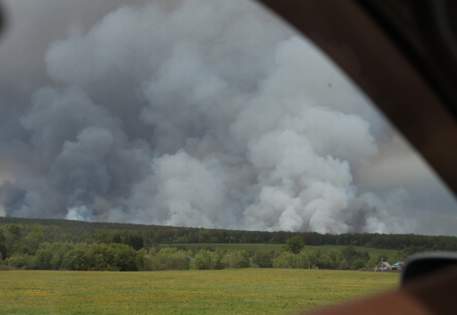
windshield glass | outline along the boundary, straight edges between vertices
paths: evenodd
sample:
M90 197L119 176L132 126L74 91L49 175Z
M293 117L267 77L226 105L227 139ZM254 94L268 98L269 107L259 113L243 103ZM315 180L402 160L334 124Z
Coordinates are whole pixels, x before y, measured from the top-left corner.
M214 1L142 0L118 1L6 0L9 25L0 44L0 217L0 252L5 268L87 270L225 269L243 267L263 267L374 270L391 254L390 266L404 258L398 251L424 242L381 246L374 241L356 241L293 239L293 234L248 234L210 230L151 229L121 226L81 225L72 222L21 220L16 218L61 220L274 232L316 232L321 234L376 233L455 235L457 222L453 197L427 165L375 108L369 99L316 46L256 3L245 1ZM320 266L310 258L300 265L291 262L305 245L316 246L320 244L336 246ZM93 264L85 253L84 264L65 257L65 252L87 251L101 253L115 249L119 261ZM372 285L338 297L325 297L321 303L305 304L308 308L377 289ZM200 245L228 243L252 244L232 251ZM32 298L41 291L19 293L33 305L38 302ZM395 283L394 277L376 279L387 288ZM56 260L36 254L46 252L63 252ZM367 248L376 243L376 252L348 246L359 245ZM66 313L57 298L49 303ZM164 313L181 308L165 303ZM286 311L306 306L294 301ZM267 256L255 248L270 245ZM10 311L28 311L18 303ZM329 281L345 276L327 274ZM10 275L11 286L21 277ZM269 294L260 293L258 304Z

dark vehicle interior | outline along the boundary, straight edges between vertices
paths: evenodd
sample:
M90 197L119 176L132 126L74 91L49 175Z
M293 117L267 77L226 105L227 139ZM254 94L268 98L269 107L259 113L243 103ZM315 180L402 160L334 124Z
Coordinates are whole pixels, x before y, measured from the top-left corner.
M457 58L457 2L450 0L427 0L423 1L407 0L349 0L343 1L321 0L282 0L259 0L266 6L308 37L337 63L364 91L422 155L453 192L457 192L457 169L455 165L457 157ZM426 254L412 258L403 273L402 287L395 291L323 310L315 314L455 314L457 285L457 257L445 253L435 254ZM0 23L2 29L9 25L4 11Z

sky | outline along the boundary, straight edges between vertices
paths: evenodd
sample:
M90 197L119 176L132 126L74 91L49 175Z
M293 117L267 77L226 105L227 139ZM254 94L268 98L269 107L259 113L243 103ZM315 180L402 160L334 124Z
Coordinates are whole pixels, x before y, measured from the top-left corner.
M457 210L454 198L427 165L375 108L370 100L324 55L310 42L257 4L244 0L223 1L203 0L135 0L125 1L103 0L5 0L4 5L8 14L8 27L0 43L0 216L100 221L256 230L314 231L324 233L368 232L389 233L456 234Z

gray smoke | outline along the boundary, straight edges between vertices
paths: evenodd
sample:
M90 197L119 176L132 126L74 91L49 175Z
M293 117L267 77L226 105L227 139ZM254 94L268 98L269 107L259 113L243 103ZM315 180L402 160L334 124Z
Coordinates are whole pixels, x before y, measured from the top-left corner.
M33 87L29 100L7 95L1 102L2 123L0 141L0 184L0 214L12 216L65 218L69 219L269 230L307 230L336 233L359 231L384 232L412 230L414 226L407 224L400 213L408 207L408 193L397 187L370 192L361 186L364 171L379 154L379 143L390 142L388 127L366 98L311 44L254 4L243 0L219 1L188 0L184 1L152 1L148 4L124 6L114 9L89 27L72 25L60 39L50 42L44 58L48 78L38 80L43 86ZM15 110L9 107L11 102L17 104Z

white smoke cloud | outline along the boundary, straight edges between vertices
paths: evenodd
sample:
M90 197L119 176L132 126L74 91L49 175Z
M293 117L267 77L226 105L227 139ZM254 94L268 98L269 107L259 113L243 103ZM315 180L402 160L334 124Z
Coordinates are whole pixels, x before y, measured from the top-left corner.
M45 59L51 87L37 87L24 111L14 116L20 126L15 145L0 142L0 155L21 162L18 152L33 157L22 162L26 166L18 179L0 186L0 203L8 215L43 217L63 217L73 220L100 220L177 225L271 230L310 230L325 233L338 233L358 231L395 232L406 228L400 212L409 206L408 196L400 198L395 187L371 192L360 186L363 171L379 154L379 144L386 136L387 125L371 107L368 101L332 63L311 44L251 2L190 0L167 3L157 0L151 4L124 6L109 13L87 30L81 28L50 44Z
M65 219L69 220L82 221L91 221L93 217L92 213L88 208L84 206L80 206L80 207L69 208L67 215L65 217Z

